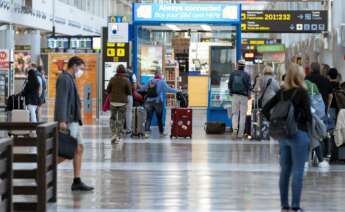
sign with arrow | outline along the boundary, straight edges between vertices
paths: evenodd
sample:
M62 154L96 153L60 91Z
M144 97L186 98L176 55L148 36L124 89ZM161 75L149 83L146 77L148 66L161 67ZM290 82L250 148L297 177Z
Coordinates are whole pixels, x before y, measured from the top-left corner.
M280 10L243 10L242 13L242 31L245 33L320 33L328 30L328 12L324 10L313 11L301 10L294 10L290 11Z

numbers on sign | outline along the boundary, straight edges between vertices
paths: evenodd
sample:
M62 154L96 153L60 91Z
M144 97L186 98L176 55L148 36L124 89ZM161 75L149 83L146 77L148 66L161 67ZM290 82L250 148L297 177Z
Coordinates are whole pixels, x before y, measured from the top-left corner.
M125 49L120 48L118 49L117 50L117 56L120 57L124 57L125 55Z
M291 14L284 14L281 13L277 14L265 14L264 20L265 19L267 21L291 21Z
M107 49L107 56L110 57L115 57L116 55L115 49L109 49L111 48Z

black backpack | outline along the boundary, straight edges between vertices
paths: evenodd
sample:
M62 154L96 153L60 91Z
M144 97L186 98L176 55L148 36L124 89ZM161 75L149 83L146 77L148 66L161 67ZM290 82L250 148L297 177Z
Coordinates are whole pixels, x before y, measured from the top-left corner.
M269 133L271 137L277 140L283 139L290 138L296 134L298 130L298 128L295 116L295 109L292 100L297 92L297 88L293 93L290 99L284 99L283 92L282 90L281 94L280 99L278 103L272 108L271 112L269 129Z
M158 81L154 80L151 80L149 83L147 91L146 97L150 98L154 98L158 97L157 89L157 85Z
M241 73L236 72L231 75L233 75L232 77L233 79L231 87L231 92L239 94L240 93L245 93L247 90L246 84L245 82L244 75Z

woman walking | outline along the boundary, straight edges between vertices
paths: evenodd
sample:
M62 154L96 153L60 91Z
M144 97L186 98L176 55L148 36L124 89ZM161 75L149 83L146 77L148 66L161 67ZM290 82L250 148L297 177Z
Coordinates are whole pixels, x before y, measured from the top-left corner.
M111 80L108 85L107 90L108 94L110 97L110 106L111 114L110 123L110 127L112 131L112 140L111 138L112 143L119 143L122 136L125 122L126 110L126 106L128 102L128 96L131 95L131 90L132 88L127 76L125 67L123 65L119 65L117 68L116 74Z
M21 95L25 97L25 102L30 113L30 121L33 122L37 122L36 109L37 111L38 106L40 103L40 96L39 94L40 84L36 75L35 70L32 69L28 71L28 77L27 82Z
M286 100L290 100L294 107L294 115L298 128L297 133L291 137L279 140L280 150L280 161L281 169L279 186L280 188L280 195L282 212L286 212L290 211L297 212L303 212L304 210L300 208L300 203L303 185L304 165L307 158L309 142L310 140L308 134L308 126L312 121L311 106L308 94L304 84L305 73L297 64L290 64L287 73L282 89L278 91L277 95L272 98L263 108L263 114L270 120L270 111L279 101ZM290 175L292 179L292 204L289 203L289 193Z

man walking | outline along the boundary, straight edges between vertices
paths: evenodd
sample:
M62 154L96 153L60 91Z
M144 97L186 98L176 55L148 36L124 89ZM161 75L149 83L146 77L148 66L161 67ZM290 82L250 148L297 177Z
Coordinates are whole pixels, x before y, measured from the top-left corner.
M69 129L72 136L78 140L78 145L75 154L73 163L74 167L74 179L73 183L71 187L72 191L90 191L94 188L88 186L82 182L80 176L82 159L83 151L83 146L82 141L80 135L80 126L82 126L81 111L81 101L78 93L76 84L75 79L81 77L84 71L85 67L84 61L80 58L75 56L69 59L67 67L67 71L63 71L59 76L56 83L56 90L55 113L55 119L59 124L60 129Z
M233 137L234 139L239 138L239 139L243 138L245 128L245 124L246 116L248 105L248 99L250 99L250 89L251 85L250 78L249 74L244 71L245 67L245 61L241 59L238 63L238 70L234 71L230 76L229 80L228 85L229 90L232 97L232 117Z

